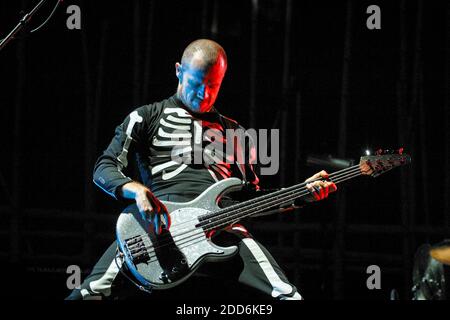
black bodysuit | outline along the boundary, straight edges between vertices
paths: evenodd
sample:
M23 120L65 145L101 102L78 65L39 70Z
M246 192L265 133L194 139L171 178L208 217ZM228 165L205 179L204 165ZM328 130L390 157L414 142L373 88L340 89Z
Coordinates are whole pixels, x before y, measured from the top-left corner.
M157 198L174 202L187 202L217 181L230 177L237 177L247 182L254 190L258 190L258 179L251 164L255 153L252 143L234 143L236 147L226 153L228 157L234 157L234 161L228 161L221 153L227 149L219 147L227 136L223 132L227 129L242 129L236 122L221 115L214 109L209 113L198 115L188 112L176 95L164 101L141 107L130 113L122 124L116 128L115 135L108 147L96 162L94 173L94 182L106 192L115 198L119 198L119 188L132 180L133 163L137 164L141 182L150 188ZM239 253L230 261L219 263L205 263L193 276L203 273L220 279L223 285L222 276L234 283L239 283L268 297L276 299L297 300L302 299L295 286L290 284L282 270L264 246L255 240L245 227L236 223L223 234L229 234L233 239L221 239L230 243L220 245L236 245ZM78 289L74 289L66 299L70 300L89 299L108 299L127 296L125 288L131 283L121 276L121 268L115 260L117 245L114 241L100 259ZM202 291L196 279L187 285L190 297L195 292L210 298L211 294ZM125 209L127 213L139 211L134 202ZM173 291L169 291L168 299L173 299ZM148 298L159 298L155 292ZM201 155L205 161L195 161ZM221 240L219 236L211 241ZM173 290L184 286L176 286ZM182 290L181 296L186 296Z
M122 124L116 128L115 135L110 144L96 163L94 173L94 182L101 188L113 197L118 198L118 188L133 180L129 177L128 170L132 161L136 163L140 173L140 179L144 185L148 186L157 197L168 194L199 194L212 184L222 179L234 176L257 186L258 180L252 165L248 163L253 145L248 142L246 147L239 144L240 140L236 139L233 152L226 154L226 129L243 129L234 121L221 115L214 109L210 112L203 114L194 114L189 112L175 95L166 100L138 108L129 114ZM244 163L238 164L229 157L238 157L237 150L243 151Z

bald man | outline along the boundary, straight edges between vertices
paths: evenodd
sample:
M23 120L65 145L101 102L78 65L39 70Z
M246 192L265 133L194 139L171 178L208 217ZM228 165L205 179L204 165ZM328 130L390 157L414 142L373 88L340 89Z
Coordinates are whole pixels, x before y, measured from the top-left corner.
M189 44L183 53L181 63L174 64L178 85L176 93L168 99L138 108L131 112L116 129L114 138L97 161L94 171L94 183L108 194L119 201L130 202L124 212L138 212L152 223L156 233L160 233L163 227L170 228L170 217L160 201L186 202L195 198L217 181L231 177L238 177L254 190L259 190L259 180L251 164L239 165L222 160L198 162L193 161L197 152L201 153L201 160L208 156L205 147L215 139L211 134L217 130L225 135L225 129L243 129L237 122L221 115L214 106L227 68L227 57L223 48L213 40L201 39ZM212 240L222 245L237 245L240 253L228 262L203 265L197 274L226 277L242 284L270 298L279 299L298 300L302 298L270 254L242 225L233 224L221 232L215 233ZM115 261L117 246L115 241L106 251L79 289L74 289L67 299L98 299L122 297L127 294L124 287L134 281L125 268ZM321 200L337 189L333 182L317 181L308 185L312 200ZM133 165L139 169L140 177L130 177ZM254 145L237 146L253 154ZM180 155L191 161L176 161L173 155ZM323 170L309 179L328 176Z

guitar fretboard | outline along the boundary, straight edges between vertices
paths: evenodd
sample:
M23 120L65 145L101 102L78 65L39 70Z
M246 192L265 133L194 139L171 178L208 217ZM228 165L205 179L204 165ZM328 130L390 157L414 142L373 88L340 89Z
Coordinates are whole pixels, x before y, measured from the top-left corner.
M197 226L209 229L215 229L226 226L230 224L238 221L246 217L251 216L266 211L271 208L287 204L291 204L295 199L304 197L310 194L310 193L306 186L309 183L319 180L325 180L323 179L318 179L312 181L304 182L269 194L245 201L217 211L204 215L199 218L200 222ZM330 174L327 180L335 183L336 184L361 175L359 164Z

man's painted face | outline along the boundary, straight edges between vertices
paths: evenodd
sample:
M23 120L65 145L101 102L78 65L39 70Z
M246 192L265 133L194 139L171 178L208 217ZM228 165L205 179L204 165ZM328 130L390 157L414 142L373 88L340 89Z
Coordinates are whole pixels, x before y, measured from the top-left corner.
M188 64L179 65L179 78L181 82L181 88L180 97L183 103L194 112L208 112L213 105L217 97L226 69L226 64L223 58L219 57L216 63L208 68L203 66L201 62L194 59Z

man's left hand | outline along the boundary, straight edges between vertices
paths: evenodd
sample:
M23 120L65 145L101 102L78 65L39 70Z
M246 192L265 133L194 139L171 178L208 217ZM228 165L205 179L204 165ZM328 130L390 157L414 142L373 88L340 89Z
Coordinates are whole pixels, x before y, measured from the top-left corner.
M305 182L314 181L310 183L306 184L307 189L310 191L311 195L310 197L306 197L305 200L309 202L318 201L322 200L328 197L329 193L335 192L337 190L337 186L332 181L326 181L328 178L328 173L323 170L311 177L305 180Z

